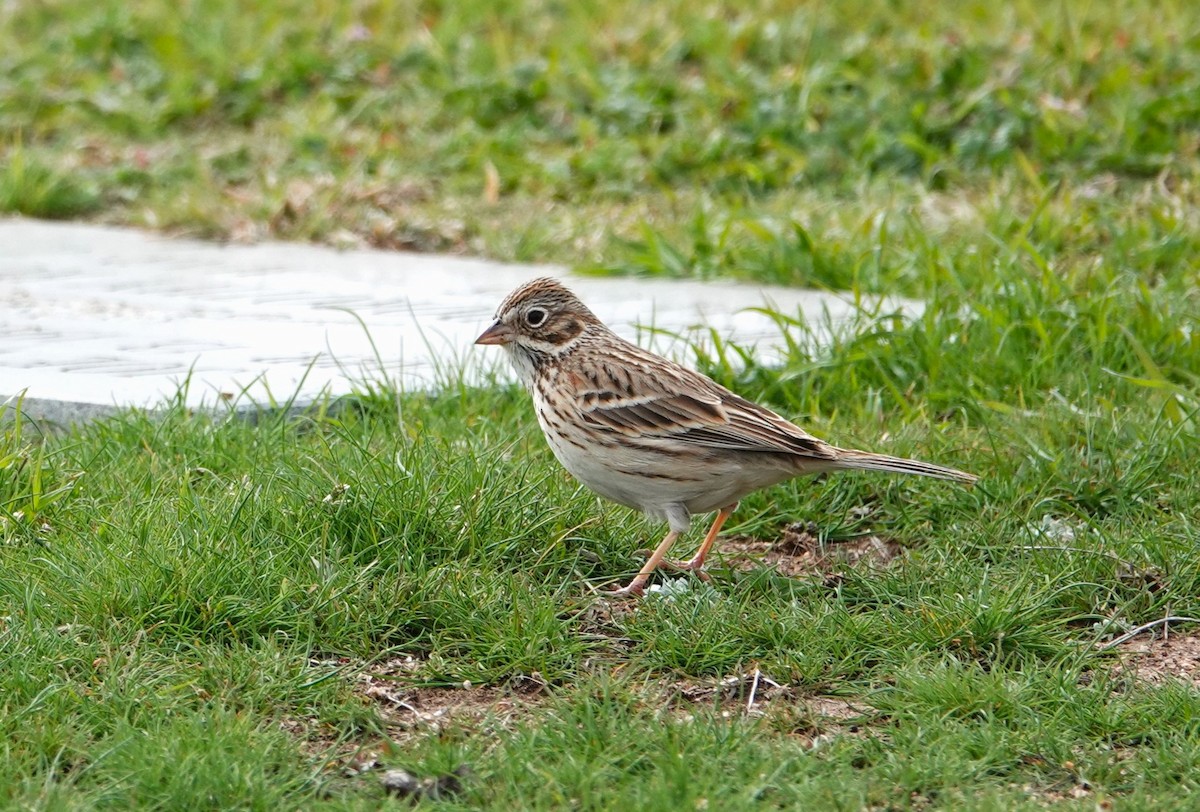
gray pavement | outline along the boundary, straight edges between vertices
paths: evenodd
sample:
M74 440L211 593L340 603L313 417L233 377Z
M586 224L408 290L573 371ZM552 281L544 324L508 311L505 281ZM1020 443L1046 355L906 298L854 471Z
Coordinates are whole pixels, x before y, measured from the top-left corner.
M351 392L355 380L381 378L380 368L407 389L437 385L439 364L476 374L499 361L495 348L473 347L472 340L488 325L499 301L518 284L539 275L568 276L562 267L507 264L458 257L371 250L345 250L295 243L228 245L165 237L132 229L14 218L0 220L0 401L24 393L26 410L54 419L77 420L121 406L159 406L190 378L186 402L198 407L234 402L244 407ZM568 282L599 316L623 334L677 355L681 345L638 329L647 325L676 334L709 325L731 340L758 345L767 354L779 346L779 334L769 318L745 309L766 305L819 322L826 310L835 322L853 312L849 301L827 293L739 284L575 277ZM897 301L894 306L917 312L917 303Z

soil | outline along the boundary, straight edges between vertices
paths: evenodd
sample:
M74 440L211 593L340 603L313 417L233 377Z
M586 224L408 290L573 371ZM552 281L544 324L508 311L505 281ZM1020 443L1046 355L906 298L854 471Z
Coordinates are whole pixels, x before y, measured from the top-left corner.
M1114 668L1114 675L1128 677L1154 685L1161 685L1170 681L1180 681L1200 688L1200 631L1192 629L1173 630L1168 627L1165 632L1161 630L1138 637L1121 644L1114 649L1119 655L1120 661Z
M743 536L737 536L720 539L717 544L717 552L727 566L740 571L753 570L764 566L774 568L783 576L798 577L815 573L830 577L847 566L862 565L878 567L887 566L904 554L904 548L894 541L874 534L860 536L849 539L822 542L809 525L797 522L786 526L777 540L765 541Z

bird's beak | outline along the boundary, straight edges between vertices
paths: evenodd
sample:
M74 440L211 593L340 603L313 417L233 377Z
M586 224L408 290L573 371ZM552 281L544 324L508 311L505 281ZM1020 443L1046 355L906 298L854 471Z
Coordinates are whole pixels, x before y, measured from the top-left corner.
M497 321L477 338L474 343L478 345L503 345L511 342L514 337L512 330L507 326Z

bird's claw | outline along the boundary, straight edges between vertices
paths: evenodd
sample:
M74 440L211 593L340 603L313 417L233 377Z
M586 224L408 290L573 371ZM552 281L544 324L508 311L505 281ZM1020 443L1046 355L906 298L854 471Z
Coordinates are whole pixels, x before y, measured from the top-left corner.
M704 562L696 562L695 558L687 561L680 561L668 559L664 559L658 563L658 568L676 572L694 572L703 580L707 582L711 579L707 572L703 569ZM640 557L647 558L651 556L653 551L646 549L636 550L634 555Z
M641 597L645 591L644 585L632 583L624 587L608 590L604 593L607 597L614 598Z

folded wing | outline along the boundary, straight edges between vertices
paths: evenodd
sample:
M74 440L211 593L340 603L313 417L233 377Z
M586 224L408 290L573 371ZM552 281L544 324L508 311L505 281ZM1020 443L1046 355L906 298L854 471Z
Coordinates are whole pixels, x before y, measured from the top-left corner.
M744 399L704 377L680 367L667 371L659 367L653 375L626 367L618 373L623 380L590 379L576 393L576 404L583 421L594 428L637 438L666 438L700 447L733 451L797 455L813 459L835 459L837 450L767 409Z

